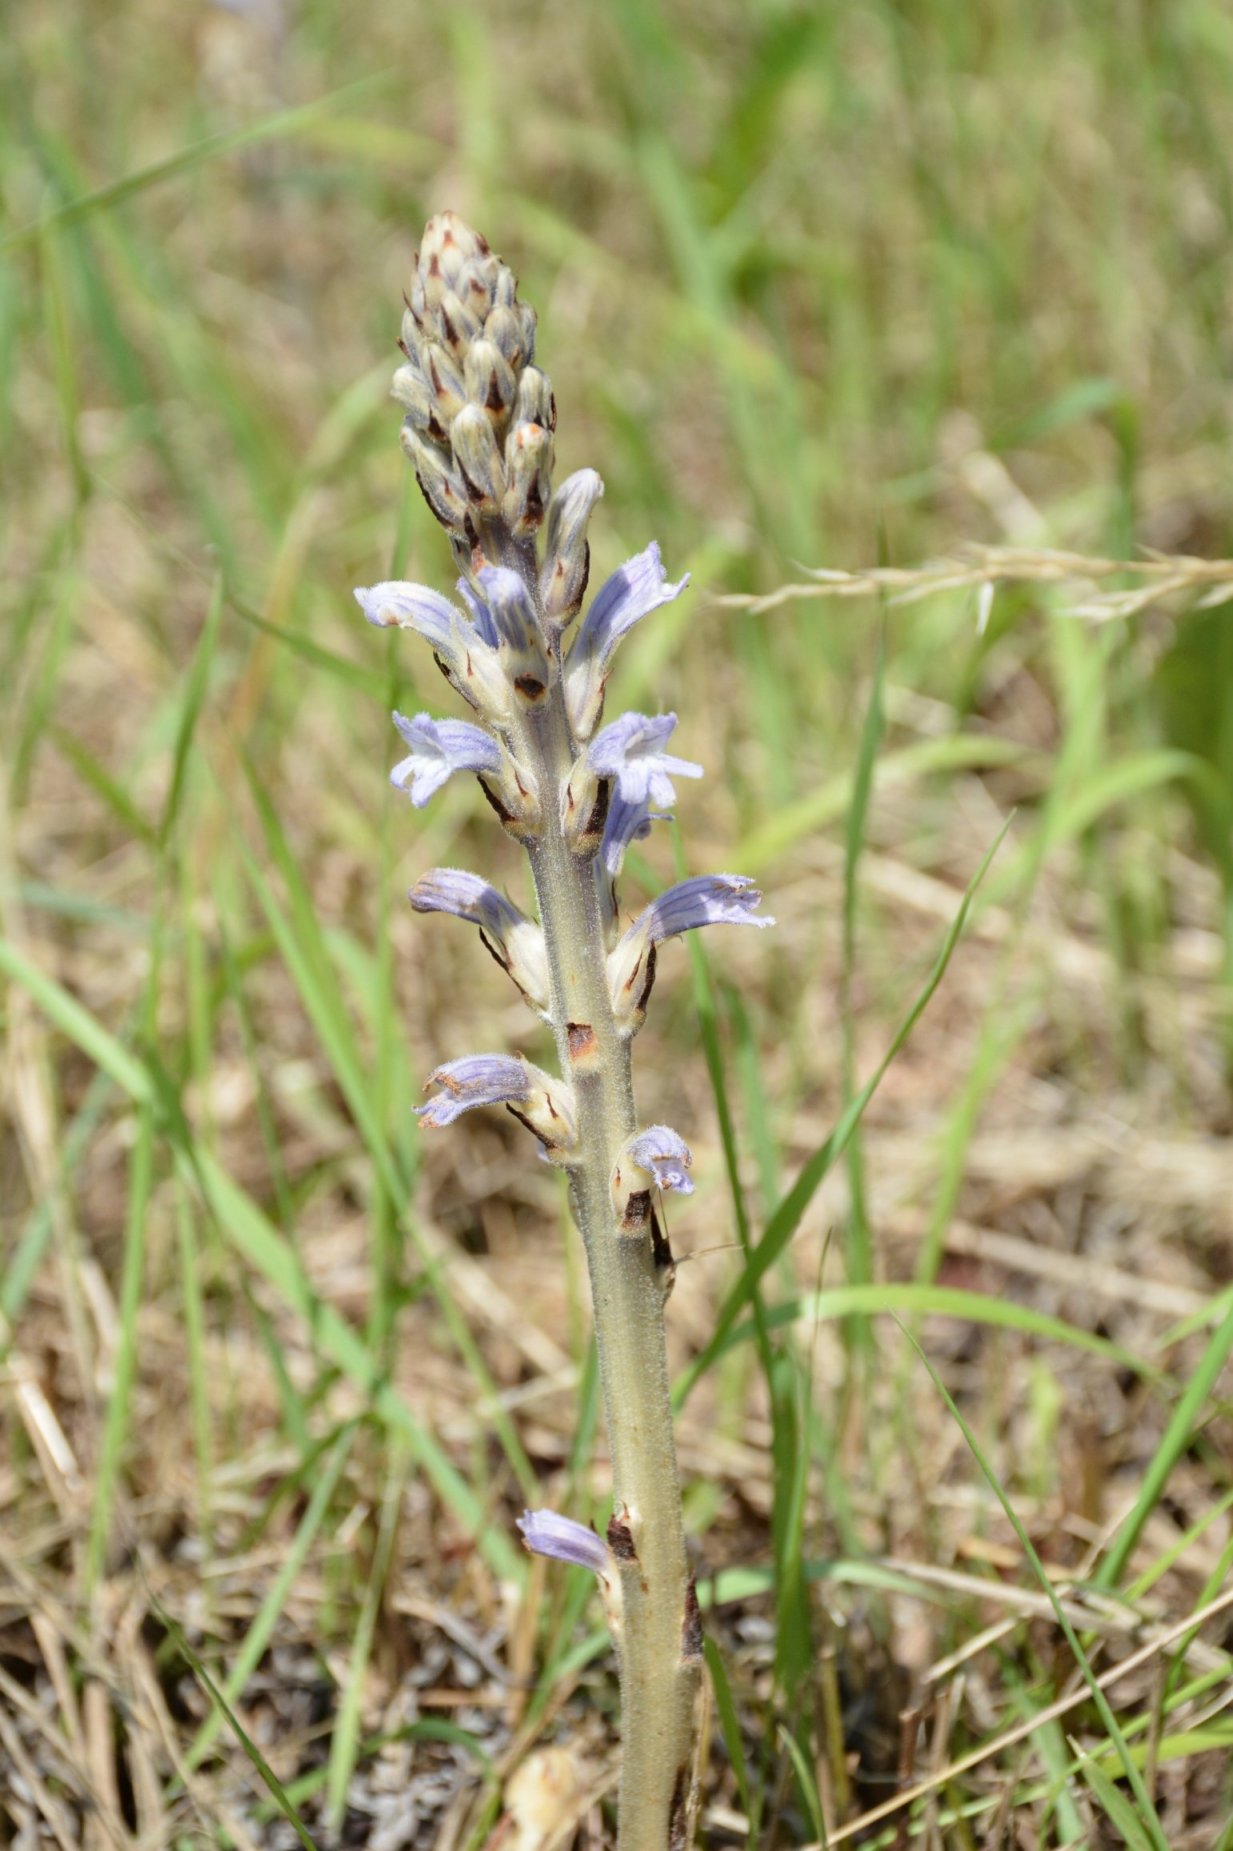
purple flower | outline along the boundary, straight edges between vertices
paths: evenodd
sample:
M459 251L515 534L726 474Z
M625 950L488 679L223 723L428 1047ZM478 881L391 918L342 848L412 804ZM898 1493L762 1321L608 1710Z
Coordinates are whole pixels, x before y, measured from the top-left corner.
M678 1134L668 1126L654 1125L637 1134L628 1144L627 1152L634 1165L652 1175L661 1192L674 1191L684 1194L692 1193L694 1185L688 1174L692 1159L690 1151Z
M538 621L528 590L519 574L507 568L486 565L477 574L483 597L482 604L499 639L507 642L517 653L535 645L539 639Z
M610 876L615 879L621 871L626 851L633 841L644 839L649 834L652 821L667 821L671 818L662 812L652 812L647 801L630 802L625 799L618 785L613 791L610 799L601 849L601 859Z
M479 712L501 717L508 700L507 680L497 656L499 638L490 613L461 579L458 586L472 613L470 618L436 591L413 583L392 581L354 592L367 620L378 627L396 627L413 630L427 641L452 684Z
M377 627L409 628L425 638L434 649L443 654L449 653L453 645L455 626L465 621L448 599L430 588L407 582L389 581L367 588L356 588L354 595L369 623Z
M664 753L662 749L677 724L675 713L652 718L638 713L626 713L599 732L588 749L591 766L600 776L615 779L621 798L632 804L649 802L663 809L673 803L675 794L670 780L672 776L698 778L704 775L702 767Z
M549 988L546 955L542 930L493 887L474 874L454 869L433 869L420 878L409 896L412 907L420 913L446 912L478 926L488 946L533 1005L541 1010L547 1007Z
M495 740L484 730L468 722L456 720L435 721L424 712L409 720L396 711L392 719L410 750L409 755L396 766L390 775L393 785L407 791L414 806L422 808L455 771L498 772L502 769L501 749Z
M763 897L749 877L727 874L692 877L670 888L647 907L625 936L644 930L655 944L689 930L716 923L748 924L763 928L776 922L769 916L751 917Z
M415 1109L423 1127L435 1129L450 1125L463 1113L475 1107L503 1103L543 1143L551 1161L567 1163L576 1146L577 1137L572 1090L563 1082L556 1080L521 1057L482 1053L443 1064L431 1074L425 1086L438 1085L443 1091L426 1105Z
M763 896L748 877L723 874L695 877L673 886L647 907L621 937L609 957L608 968L614 1008L625 1035L632 1035L641 1024L654 977L654 948L665 939L709 924L726 923L766 926L775 923L770 917L752 917Z
M521 1058L492 1054L481 1054L461 1058L438 1067L425 1083L442 1087L441 1093L427 1104L414 1110L424 1127L442 1128L452 1123L467 1110L485 1105L525 1101L531 1090L531 1077L526 1063Z
M599 720L608 668L619 641L641 618L678 596L688 583L688 575L676 584L667 583L657 543L653 542L641 553L634 556L609 577L592 601L578 631L566 662L565 685L571 720L579 737L588 738Z
M526 1547L531 1553L558 1560L590 1570L604 1579L611 1568L611 1557L607 1543L588 1526L549 1510L528 1511L516 1522Z

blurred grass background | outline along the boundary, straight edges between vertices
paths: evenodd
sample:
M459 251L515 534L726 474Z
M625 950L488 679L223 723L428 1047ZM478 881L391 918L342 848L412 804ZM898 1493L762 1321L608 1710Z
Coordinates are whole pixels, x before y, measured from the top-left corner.
M331 6L312 0L175 8L54 1L13 12L1 51L0 514L4 530L0 856L6 1058L0 1173L4 1744L0 1820L56 1842L272 1844L368 1844L483 1844L512 1772L549 1742L568 1752L579 1843L601 1844L607 1686L584 1586L528 1571L509 1540L524 1500L601 1514L605 1489L579 1264L553 1183L495 1117L422 1148L408 1111L433 1063L477 1047L539 1046L471 936L410 917L401 895L434 862L523 872L461 786L415 817L385 787L391 705L448 707L427 656L364 629L350 587L397 575L448 585L448 552L401 459L388 389L401 296L424 218L452 204L518 269L561 409L557 469L601 468L593 581L653 536L695 588L626 647L613 700L677 710L681 748L711 774L681 800L679 839L649 842L629 891L718 866L757 874L781 926L666 959L639 1057L640 1101L694 1145L699 1193L671 1216L682 1272L671 1310L691 1526L724 1660L703 1815L708 1843L803 1844L888 1797L919 1756L932 1788L903 1818L914 1843L1216 1845L1230 1807L1228 1610L1178 1652L1178 1626L1221 1594L1230 1563L1230 896L1233 891L1233 639L1227 611L1177 597L1107 623L1074 616L1083 588L1016 585L900 606L791 600L766 613L719 602L829 569L910 564L973 543L1230 556L1233 15L1207 0L885 5ZM911 1321L1053 1576L1067 1578L1098 1674L1146 1639L1171 1639L1112 1688L1124 1743L1079 1692L1063 1720L1040 1721L1072 1672L1021 1543L890 1310ZM967 885L1014 811L941 985L842 1152L824 1143L921 994Z

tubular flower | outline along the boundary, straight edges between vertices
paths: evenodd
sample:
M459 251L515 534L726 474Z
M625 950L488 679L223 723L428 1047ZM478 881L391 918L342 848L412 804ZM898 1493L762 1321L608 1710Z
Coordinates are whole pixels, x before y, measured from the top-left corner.
M675 713L652 718L638 713L626 713L602 730L591 743L588 753L590 765L600 775L614 780L620 796L627 804L652 804L663 811L676 800L670 777L702 778L703 767L665 753L662 749L677 724Z
M541 1140L550 1158L562 1161L572 1149L575 1139L573 1103L569 1088L519 1056L478 1054L446 1063L434 1070L425 1086L439 1085L441 1092L415 1113L425 1128L438 1129L450 1125L462 1114L475 1107L502 1103Z
M527 1511L516 1522L526 1547L531 1553L591 1570L603 1580L612 1566L609 1546L588 1526L550 1510Z
M675 598L688 586L688 575L676 584L667 582L657 542L652 542L643 552L634 556L609 577L592 601L572 644L565 666L565 691L571 722L579 739L590 739L601 716L606 683L612 657L621 639L644 617Z
M395 711L394 723L411 751L390 773L391 783L407 792L415 808L423 807L456 771L474 772L510 834L522 839L534 833L538 823L538 802L533 781L515 762L507 751L489 732L468 722L453 720L436 721L424 713L409 719Z
M423 807L456 771L498 774L502 764L501 747L486 731L468 722L453 720L436 721L424 712L410 719L395 711L392 718L410 752L390 773L391 783L408 794L414 807Z
M656 947L665 939L707 925L723 923L773 926L773 918L752 916L763 895L746 876L721 874L691 878L670 888L647 907L622 936L607 960L614 1009L626 1035L634 1033L641 1025L654 976Z
M541 1013L547 1008L549 988L547 962L542 930L493 887L474 874L454 869L433 869L419 879L409 896L412 907L419 913L443 912L476 924L486 947L511 977L528 1001Z
M436 591L414 583L393 581L355 590L354 594L367 620L376 627L409 629L425 639L450 683L482 714L498 722L505 718L510 702L509 684L499 658L495 628L490 634Z

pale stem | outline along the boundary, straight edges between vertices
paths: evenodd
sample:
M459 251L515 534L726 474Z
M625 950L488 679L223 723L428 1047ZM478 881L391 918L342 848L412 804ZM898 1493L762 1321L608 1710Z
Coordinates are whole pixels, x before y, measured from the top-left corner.
M665 1277L654 1258L650 1234L621 1232L610 1180L621 1149L637 1128L630 1070L630 1045L617 1030L608 982L604 933L592 862L575 856L563 832L556 796L564 787L576 755L557 663L546 700L526 721L522 746L539 779L544 815L542 835L528 847L550 967L552 1019L561 1066L574 1087L579 1155L571 1167L571 1200L587 1254L612 1468L615 1515L628 1526L635 1559L619 1562L622 1620L619 1652L623 1748L619 1798L619 1851L664 1851L683 1843L700 1664L693 1639L683 1651L690 1580L683 1533L664 1332ZM507 558L536 589L523 561L507 553Z

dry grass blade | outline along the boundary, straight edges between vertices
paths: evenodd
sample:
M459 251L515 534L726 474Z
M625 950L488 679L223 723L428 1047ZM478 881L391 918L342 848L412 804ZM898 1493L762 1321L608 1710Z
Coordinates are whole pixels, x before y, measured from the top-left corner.
M1132 588L1081 593L1073 614L1101 621L1132 616L1154 603L1175 598L1209 609L1233 598L1233 560L1215 560L1183 555L1118 559L1050 549L971 544L952 557L909 567L878 567L849 572L812 568L807 581L785 584L768 593L723 595L714 601L721 607L761 615L799 601L876 597L898 607L940 594L1027 583L1079 588L1114 577L1129 577L1139 582Z

